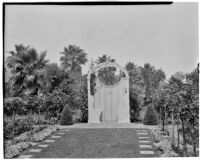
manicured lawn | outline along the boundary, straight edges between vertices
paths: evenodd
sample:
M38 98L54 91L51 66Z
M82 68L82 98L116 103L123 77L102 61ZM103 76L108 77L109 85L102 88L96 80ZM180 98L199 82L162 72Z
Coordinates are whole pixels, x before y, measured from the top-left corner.
M118 129L111 128L107 129L103 128L97 129L68 129L70 130L65 132L61 130L53 134L57 136L59 132L63 132L66 134L61 135L60 134L61 138L56 138L54 143L48 143L48 148L40 148L43 151L34 154L27 151L23 153L28 155L32 154L34 156L30 158L125 158L148 157L159 157L154 147L151 149L141 149L144 150L152 150L156 153L153 155L140 155L139 141L137 131L140 129L116 128ZM148 135L150 138L150 143L153 147L152 138L148 130ZM35 146L30 149L39 148L39 146ZM39 144L47 144L44 141ZM48 139L54 139L49 137Z

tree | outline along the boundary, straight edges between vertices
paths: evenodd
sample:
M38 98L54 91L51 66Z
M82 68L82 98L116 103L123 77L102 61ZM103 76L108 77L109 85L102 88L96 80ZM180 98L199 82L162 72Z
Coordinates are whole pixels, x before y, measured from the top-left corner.
M152 85L152 77L154 69L155 68L148 63L146 63L142 69L142 72L141 73L143 77L146 88L145 91L146 89L146 99L149 99L147 100L151 99L152 95L153 86Z
M164 72L160 69L155 69L155 67L148 63L146 63L142 69L141 73L144 80L144 81L146 88L146 97L147 101L149 101L155 96L155 92L158 88L160 84L160 82L165 80L166 77Z
M142 99L142 95L144 88L144 84L143 79L141 75L141 68L133 63L134 62L128 62L125 66L126 69L129 75L129 89L130 109L130 116L131 122L138 121L139 119L139 113L141 109Z
M198 106L199 100L199 77L198 68L192 72L188 74L185 74L181 72L178 72L171 76L167 85L166 84L157 98L156 102L156 106L160 105L161 104L165 106L164 115L165 119L171 117L169 116L171 113L172 123L173 125L173 120L174 118L177 122L178 142L178 150L179 148L179 119L181 123L181 129L183 137L183 152L184 156L187 156L187 145L185 145L189 142L193 144L193 156L196 156L196 141L197 141L196 137L198 137L199 119L199 104ZM165 120L165 125L167 125L166 121Z
M129 75L129 81L130 85L136 85L143 89L144 85L145 85L144 82L143 78L141 74L141 67L140 67L136 65L132 62L128 62L125 66L125 68L127 71Z
M55 88L59 86L61 82L65 79L68 79L69 78L67 73L60 67L55 63L50 64L46 65L44 69L43 68L44 82L43 80L44 84L43 87L44 85L43 91L52 92Z
M65 70L69 73L71 77L75 79L78 78L78 79L80 78L82 74L81 65L84 65L87 61L86 55L87 57L87 55L84 50L83 50L79 47L75 45L69 45L68 47L64 47L64 51L61 52L62 56L60 58L61 64Z
M40 56L35 49L28 46L26 48L25 46L21 44L22 45L15 45L15 51L11 51L9 52L11 55L7 57L7 67L11 70L12 76L10 80L11 83L13 87L13 90L15 90L14 96L25 92L31 95L37 95L39 90L41 86L41 81L40 81L42 76L41 71L48 62L49 61L45 59L46 55L46 51L41 52Z

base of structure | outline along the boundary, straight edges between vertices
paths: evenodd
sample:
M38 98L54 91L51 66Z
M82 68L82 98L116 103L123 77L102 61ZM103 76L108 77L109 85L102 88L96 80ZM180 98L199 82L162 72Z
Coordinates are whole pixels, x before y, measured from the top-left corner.
M132 123L129 121L88 121L88 123Z

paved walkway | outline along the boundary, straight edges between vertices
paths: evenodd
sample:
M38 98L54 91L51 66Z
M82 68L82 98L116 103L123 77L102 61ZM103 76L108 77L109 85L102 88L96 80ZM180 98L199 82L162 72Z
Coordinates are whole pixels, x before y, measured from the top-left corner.
M84 129L97 128L138 128L153 129L159 126L155 125L145 125L141 123L117 123L105 122L103 123L83 123L71 125L65 126L61 126L59 127L63 129L78 128Z
M37 144L21 154L18 158L126 158L149 157L158 157L158 154L153 144L152 137L149 130L150 126L146 126L130 124L110 124L80 124L69 126L62 127L61 129L45 140Z

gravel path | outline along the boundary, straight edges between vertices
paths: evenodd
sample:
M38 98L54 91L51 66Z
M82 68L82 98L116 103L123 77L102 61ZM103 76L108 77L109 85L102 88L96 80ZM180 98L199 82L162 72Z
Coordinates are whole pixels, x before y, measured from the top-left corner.
M152 137L148 129L144 128L137 128L139 129L133 128L92 128L83 129L75 128L68 129L62 129L56 132L50 137L46 140L32 147L28 150L22 153L19 158L126 158L149 157L158 157L158 153L155 148L153 144ZM47 141L52 140L54 141Z

